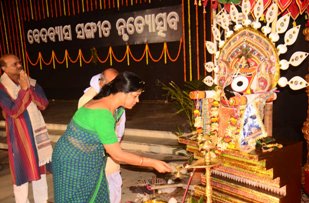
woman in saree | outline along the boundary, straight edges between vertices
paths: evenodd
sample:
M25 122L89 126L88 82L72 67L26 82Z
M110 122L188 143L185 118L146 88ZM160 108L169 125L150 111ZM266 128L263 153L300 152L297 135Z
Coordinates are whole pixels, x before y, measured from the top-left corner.
M52 159L52 164L54 188L54 198L56 203L86 203L90 202L109 203L109 190L105 175L106 153L108 153L115 161L143 167L150 167L162 173L171 172L171 167L166 163L162 161L139 156L122 150L116 136L115 129L115 111L120 107L131 109L139 101L139 97L143 90L145 83L135 74L131 72L122 72L114 80L104 86L99 94L92 100L76 111L63 136L59 139L54 148Z

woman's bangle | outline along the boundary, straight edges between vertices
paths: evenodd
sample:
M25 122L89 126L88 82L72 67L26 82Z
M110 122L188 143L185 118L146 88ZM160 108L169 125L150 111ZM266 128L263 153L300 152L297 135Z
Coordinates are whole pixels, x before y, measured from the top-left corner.
M143 164L144 158L142 156L139 163L140 166L144 165Z

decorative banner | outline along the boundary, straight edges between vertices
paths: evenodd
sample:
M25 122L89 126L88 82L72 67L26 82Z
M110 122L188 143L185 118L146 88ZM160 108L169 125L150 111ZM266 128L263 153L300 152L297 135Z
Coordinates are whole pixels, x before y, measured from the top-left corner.
M287 10L288 10L288 11L293 19L296 20L300 13L299 8L296 2L297 1L292 1L292 2Z
M50 49L51 46L56 46L73 47L77 45L84 48L116 46L131 44L129 45L152 43L158 43L176 41L180 41L182 35L181 10L181 5L177 5L175 6L151 9L127 13L120 13L115 15L111 15L107 12L98 11L85 13L77 16L64 17L34 22L28 22L25 26L25 32L27 47L28 50L43 50Z
M309 1L307 0L296 0L296 2L299 8L300 12L300 14L304 14L303 13L309 5Z
M279 0L278 2L277 0L278 7L279 7L281 11L285 11L289 6L292 2L292 0Z

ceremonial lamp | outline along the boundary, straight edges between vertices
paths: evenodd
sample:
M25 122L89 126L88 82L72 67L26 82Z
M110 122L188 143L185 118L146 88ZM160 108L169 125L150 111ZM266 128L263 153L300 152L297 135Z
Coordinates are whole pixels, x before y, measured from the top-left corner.
M186 168L189 169L205 168L205 179L206 181L205 194L207 198L207 203L212 203L212 197L211 174L211 168L219 164L219 162L212 162L211 157L211 150L216 148L217 141L217 137L208 135L206 127L207 118L205 105L207 105L206 95L206 91L192 91L189 95L191 99L193 99L195 103L194 118L195 116L195 123L194 125L198 134L197 139L199 151L203 154L203 158L199 159L191 165L187 165Z
M211 150L215 149L215 147L216 143L207 135L200 134L198 137L199 142L198 140L199 151L201 151L204 156L203 158L199 159L191 165L187 165L186 168L188 169L192 168L193 169L201 168L205 168L205 179L206 181L205 194L207 198L207 203L212 203L212 195L211 176L211 168L218 165L219 163L218 161L214 162L211 157Z

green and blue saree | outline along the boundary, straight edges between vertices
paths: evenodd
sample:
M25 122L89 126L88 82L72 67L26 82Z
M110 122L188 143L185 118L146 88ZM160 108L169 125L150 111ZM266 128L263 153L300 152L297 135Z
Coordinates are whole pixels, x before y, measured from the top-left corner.
M54 198L56 203L86 203L90 202L109 203L109 191L105 173L106 156L103 144L110 144L118 142L114 129L115 125L115 121L111 112L105 109L90 109L82 107L76 112L68 126L63 136L59 139L54 148L52 159L52 164L54 188Z

